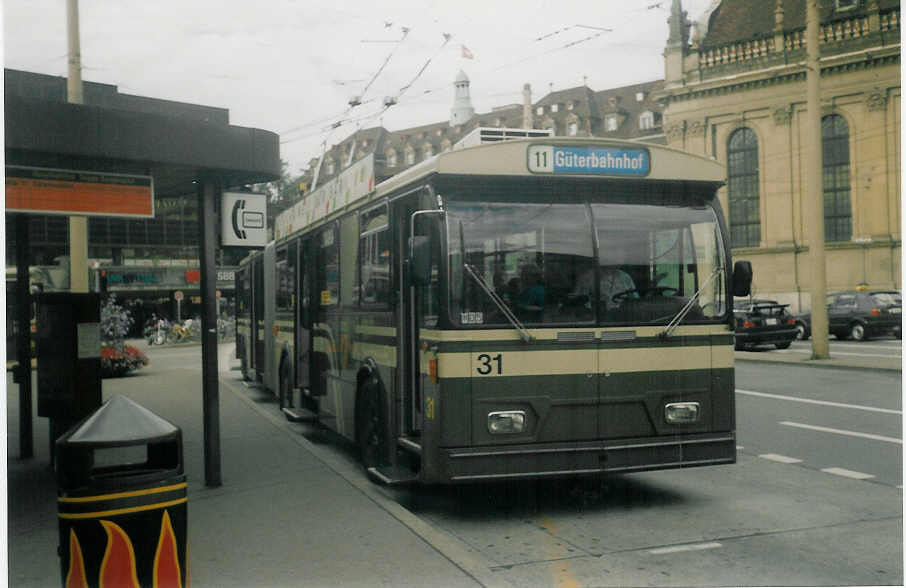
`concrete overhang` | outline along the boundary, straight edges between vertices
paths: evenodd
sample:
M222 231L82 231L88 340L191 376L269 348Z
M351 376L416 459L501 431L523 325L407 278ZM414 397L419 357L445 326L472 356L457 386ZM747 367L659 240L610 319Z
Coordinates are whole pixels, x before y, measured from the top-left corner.
M7 95L5 99L5 146L6 164L66 169L142 174L153 176L156 195L183 194L195 191L192 182L202 177L216 177L224 187L277 180L281 175L278 134L263 130L119 109L47 101Z

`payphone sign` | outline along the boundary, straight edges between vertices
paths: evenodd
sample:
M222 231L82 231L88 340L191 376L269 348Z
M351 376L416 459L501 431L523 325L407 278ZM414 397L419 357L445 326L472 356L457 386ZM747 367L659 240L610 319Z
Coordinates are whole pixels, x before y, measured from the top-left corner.
M221 245L226 246L255 247L264 247L267 242L266 215L266 196L262 194L223 192L221 203Z

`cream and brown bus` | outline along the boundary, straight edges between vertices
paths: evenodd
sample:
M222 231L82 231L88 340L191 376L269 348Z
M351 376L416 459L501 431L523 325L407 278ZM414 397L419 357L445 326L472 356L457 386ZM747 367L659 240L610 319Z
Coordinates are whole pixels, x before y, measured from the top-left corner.
M736 459L732 299L749 293L752 266L743 261L731 268L727 229L716 194L725 181L725 168L716 162L658 145L584 138L544 137L497 142L444 152L374 187L372 161L366 158L280 216L275 227L275 240L242 266L250 315L246 337L236 339L257 361L244 363L244 374L275 392L288 419L313 420L356 443L368 474L384 483L446 483L601 474L734 463Z

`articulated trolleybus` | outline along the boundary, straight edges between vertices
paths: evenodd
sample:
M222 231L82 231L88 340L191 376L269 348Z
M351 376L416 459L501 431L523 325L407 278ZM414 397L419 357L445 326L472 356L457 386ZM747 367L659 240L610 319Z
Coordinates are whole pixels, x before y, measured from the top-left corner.
M725 169L716 162L661 146L610 140L542 137L485 144L442 153L372 187L373 161L365 158L277 218L274 242L245 260L238 274L239 314L238 352L246 379L258 380L277 395L282 409L290 419L315 420L357 444L369 476L385 483L449 483L588 475L732 463L736 461L732 297L748 295L752 265L739 261L731 271L727 231L716 193L724 181Z

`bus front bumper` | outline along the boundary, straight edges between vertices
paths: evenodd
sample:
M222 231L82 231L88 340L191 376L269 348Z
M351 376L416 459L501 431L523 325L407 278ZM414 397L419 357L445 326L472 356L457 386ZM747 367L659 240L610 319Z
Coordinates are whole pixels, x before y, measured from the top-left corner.
M519 445L492 446L442 449L440 453L441 464L433 471L446 473L442 479L423 481L448 483L577 476L728 464L736 463L736 440L733 432L651 438L605 440Z

